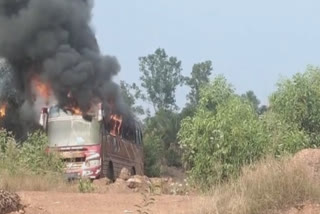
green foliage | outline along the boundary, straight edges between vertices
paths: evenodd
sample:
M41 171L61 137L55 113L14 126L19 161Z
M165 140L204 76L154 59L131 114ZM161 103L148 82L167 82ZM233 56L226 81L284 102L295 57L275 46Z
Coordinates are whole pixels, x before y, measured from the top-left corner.
M168 149L165 153L166 165L168 166L181 167L182 165L181 160L181 156L180 152L181 153L179 149L177 148L172 148Z
M268 140L268 144L265 147L265 154L272 154L278 157L282 156L285 154L292 154L304 148L309 147L310 140L307 134L303 131L298 129L297 124L290 124L285 121L278 115L270 111L262 116L261 121L263 127L263 131L266 135L266 139Z
M212 62L210 61L206 61L200 63L194 64L192 69L191 76L186 78L186 83L191 89L190 93L187 96L189 100L191 105L195 105L199 103L198 102L200 97L200 88L209 83L209 78L213 69L212 66Z
M201 91L199 104L193 117L188 117L182 121L179 133L180 144L183 149L183 160L187 164L191 181L203 187L219 182L239 174L239 170L243 165L251 163L269 154L279 157L285 154L292 154L304 148L312 147L319 144L320 112L320 87L320 70L309 68L306 73L295 75L292 80L286 80L281 82L278 89L271 98L271 108L263 107L259 108L259 102L253 92L249 92L242 96L235 95L233 88L220 75L209 85L204 87Z
M198 106L194 105L187 103L185 107L184 107L180 113L180 118L181 120L187 117L193 117L195 113L196 109L196 107Z
M10 173L18 173L19 171L23 171L26 173L41 174L56 173L61 174L64 165L60 158L54 153L47 154L46 151L48 141L46 136L44 133L38 132L29 135L27 139L22 146L18 145L15 141L11 134L1 129L0 134L0 168Z
M290 153L294 153L304 148L320 146L320 68L309 67L305 73L293 75L293 78L280 81L276 92L271 95L269 106L264 105L260 106L260 102L252 90L242 95L237 95L232 87L223 76L218 76L209 84L209 80L212 70L212 61L205 61L194 65L190 77L183 78L181 74L181 62L174 57L168 57L164 49L157 49L153 54L139 58L142 84L147 93L147 99L153 104L155 111L154 116L149 115L144 122L145 148L145 167L147 175L156 176L160 175L160 166L163 164L171 166L181 166L181 151L184 166L188 169L191 181L203 187L216 183L237 175L242 166L253 162L268 154L278 157ZM191 90L187 97L189 101L186 106L180 113L176 113L175 93L177 86L185 82ZM123 85L123 89L127 95L129 105L135 106L135 93L130 95L130 85Z
M180 128L180 123L181 119L179 114L171 111L165 110L160 110L152 117L147 118L145 121L145 125L146 127L144 131L145 139L144 137L145 151L145 167L147 175L158 176L160 172L160 165L163 164L170 166L181 166L181 161L179 153L180 148L178 146L177 134ZM156 154L153 153L156 152Z
M20 150L20 157L21 163L33 172L42 174L48 171L58 172L62 172L63 166L64 166L58 155L54 153L46 153L48 142L47 136L43 132L38 131L29 135L27 139L23 144Z
M261 105L259 108L258 113L259 115L263 115L264 113L268 111L268 107L265 105Z
M150 177L155 177L160 176L160 172L161 160L163 152L163 145L161 141L157 136L153 135L145 135L144 140L144 164L145 174Z
M179 134L181 147L184 149L184 159L190 168L190 177L192 181L203 186L209 185L220 181L224 178L238 174L240 168L245 164L253 162L261 156L263 151L263 145L266 143L259 120L258 116L250 104L234 94L233 90L223 77L217 77L214 81L201 92L200 104L194 117L183 120Z
M200 92L200 96L201 98L199 102L199 105L196 111L202 112L207 111L211 112L214 114L216 113L216 109L218 105L218 104L222 103L226 100L235 95L233 87L229 84L228 84L226 80L223 76L220 75L215 78L211 84L203 88Z
M79 192L84 193L89 193L94 191L94 188L92 183L90 179L80 179L79 181L78 188Z
M164 110L160 110L152 117L147 118L145 122L146 127L145 132L146 135L151 134L158 137L162 142L162 145L163 143L165 149L169 149L171 145L177 142L177 137L176 135L180 128L180 119L181 121L179 114L171 111Z
M142 82L142 87L146 89L147 95L148 100L151 101L156 111L160 109L171 110L178 108L175 103L175 93L177 86L183 84L183 78L181 74L181 62L175 57L169 57L166 53L164 49L158 48L155 53L144 57L139 57L140 65L140 71L142 74L140 78Z
M259 113L259 108L260 102L258 98L256 96L253 91L249 90L251 91L247 91L245 94L241 95L242 98L248 101L249 101L249 102L252 106L254 110L258 113Z
M309 135L311 142L311 146L320 146L320 69L316 67L308 67L306 71L307 72L295 74L292 79L283 80L278 83L278 87L276 92L272 94L270 101L270 105L272 112L276 113L280 117L288 124L294 124L301 131L303 131Z
M8 144L12 144L11 143L15 142L14 138L12 137L10 133L8 133L4 130L0 130L0 154L4 155L6 152Z
M17 172L20 168L21 170L20 152L16 143L14 139L10 133L8 133L4 130L0 130L0 140L1 144L0 157L0 174L2 170L3 171L8 171L7 173L13 174Z

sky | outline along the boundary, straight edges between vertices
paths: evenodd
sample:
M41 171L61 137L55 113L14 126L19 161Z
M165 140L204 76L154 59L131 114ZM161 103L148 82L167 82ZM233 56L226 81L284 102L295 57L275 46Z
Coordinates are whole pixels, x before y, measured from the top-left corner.
M159 1L141 0L119 0L115 1L103 0L95 0L95 5L93 11L92 26L96 34L102 53L117 56L122 68L115 81L123 80L130 83L139 81L139 64L138 57L153 53L157 48L164 48L169 56L175 56L182 61L183 75L189 75L192 69L192 64L211 59L213 63L214 75L223 74L236 89L237 93L243 93L252 89L263 104L268 104L268 97L276 88L276 84L281 77L289 77L298 72L303 72L308 64L318 66L320 62L320 1L314 0L226 0L222 1L214 0L163 0ZM182 107L185 102L186 88L179 88L177 92L177 104Z

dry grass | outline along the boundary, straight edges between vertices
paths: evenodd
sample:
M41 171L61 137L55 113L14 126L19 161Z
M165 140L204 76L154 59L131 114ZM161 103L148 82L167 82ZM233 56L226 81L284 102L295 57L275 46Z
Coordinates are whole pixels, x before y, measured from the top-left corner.
M56 191L69 192L73 192L77 191L77 187L66 182L61 177L54 174L40 175L36 175L29 173L19 173L12 175L1 171L0 176L0 189L16 192L17 191Z
M268 158L250 167L245 167L242 172L242 176L221 186L217 187L201 207L199 213L208 214L252 214L269 213L276 210L281 210L286 208L306 201L319 203L320 199L320 182L310 176L304 165L300 163L294 162L288 159L276 160Z

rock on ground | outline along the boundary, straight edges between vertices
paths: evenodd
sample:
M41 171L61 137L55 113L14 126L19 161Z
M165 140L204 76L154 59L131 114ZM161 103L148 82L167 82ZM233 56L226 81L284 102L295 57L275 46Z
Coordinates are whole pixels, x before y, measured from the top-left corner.
M130 171L126 168L122 168L120 172L119 178L126 181L127 180L131 177L131 175Z

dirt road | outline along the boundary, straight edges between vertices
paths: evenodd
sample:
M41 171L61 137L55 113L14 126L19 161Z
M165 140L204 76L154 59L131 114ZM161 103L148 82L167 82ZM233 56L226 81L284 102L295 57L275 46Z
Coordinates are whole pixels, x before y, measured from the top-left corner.
M113 214L138 213L135 205L143 203L143 197L140 193L119 194L121 193L92 194L70 193L48 192L20 192L19 194L21 197L24 204L29 206L26 209L26 214L105 214ZM200 199L190 196L175 196L163 195L161 196L155 196L155 204L149 206L152 214L189 214L194 213L200 203Z

